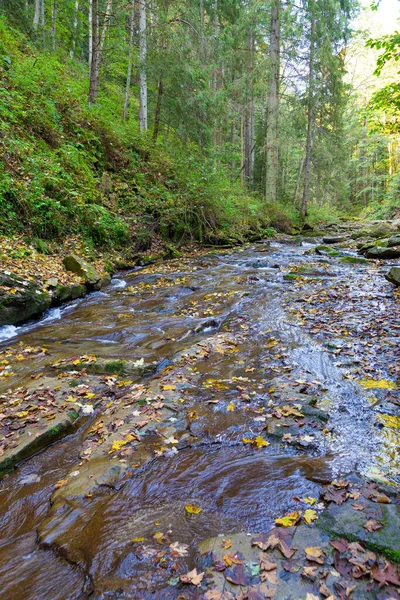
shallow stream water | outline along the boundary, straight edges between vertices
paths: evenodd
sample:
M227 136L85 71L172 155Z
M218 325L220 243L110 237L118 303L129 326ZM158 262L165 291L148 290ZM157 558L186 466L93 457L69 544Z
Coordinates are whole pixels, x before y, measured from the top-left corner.
M120 274L104 292L99 292L64 308L53 310L36 324L0 330L4 347L16 343L46 347L48 355L21 362L12 382L1 382L2 389L24 385L50 361L87 353L114 360L144 360L146 364L156 362L159 370L169 364L176 353L220 331L246 335L235 354L217 354L197 366L200 376L199 385L190 390L189 407L198 413L190 428L197 442L173 455L151 461L144 469L132 473L122 486L85 505L78 522L61 524L63 542L55 549L38 544L37 531L47 514L55 482L63 479L77 461L89 425L27 461L0 484L0 596L8 600L90 598L174 598L174 588L154 579L150 590L146 583L153 559L151 552L139 557L132 549L131 539L151 536L158 530L188 546L187 569L193 568L200 542L219 535L263 531L293 506L293 497L318 496L320 485L340 476L378 471L399 478L398 439L376 427L375 410L368 393L346 376L350 370L329 353L318 335L313 337L286 308L311 292L306 283L301 291L283 277L292 266L310 263L320 268L319 285L331 285L333 278L361 281L375 292L373 315L397 310L390 284L384 281L379 269L369 270L303 254L313 244L293 245L272 242L269 247L259 245L223 254L213 254L157 267ZM268 391L268 381L288 372L293 381L317 382L320 399L328 408L330 437L319 436L312 450L296 451L277 444L262 452L250 452L240 442L244 431L257 432L258 423L244 411L227 412L218 409L235 399L236 390L225 384L235 377L252 377L252 396L262 398ZM183 518L179 509L188 498L203 507L200 516ZM385 376L385 357L377 353L373 362ZM326 342L338 341L328 328L323 332ZM178 413L171 421L177 431L183 426ZM271 339L277 350L271 358ZM147 445L154 443L149 435Z

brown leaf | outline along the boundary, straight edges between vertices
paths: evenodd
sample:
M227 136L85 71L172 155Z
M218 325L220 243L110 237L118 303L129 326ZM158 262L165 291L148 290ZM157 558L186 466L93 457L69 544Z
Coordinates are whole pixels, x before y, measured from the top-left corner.
M259 554L260 562L260 569L264 571L269 571L273 570L277 568L277 564L273 562L273 561L270 556L266 553L261 553Z
M372 567L371 572L372 577L381 584L391 584L396 586L400 586L400 581L398 572L396 568L392 563L386 562L385 567L383 570L380 569L378 564L376 564Z
M306 558L310 561L315 562L319 564L323 564L324 561L323 558L325 555L324 551L319 547L307 547L309 548L305 548Z
M365 509L366 507L366 505L358 503L353 503L352 505L353 509L357 511L361 511Z
M246 578L245 569L243 564L236 564L229 572L225 572L226 579L235 585L239 585L242 586L246 585Z
M340 539L336 540L330 540L329 543L330 545L341 553L342 553L346 552L349 544L347 540L343 539Z
M196 568L184 575L180 575L180 580L182 583L191 584L197 586L199 586L204 577L205 573L203 572L198 574Z
M345 488L341 488L337 489L332 485L328 487L323 495L324 499L328 502L333 502L339 505L343 503L348 497L348 494Z
M301 570L301 575L306 578L311 579L313 582L317 576L317 571L318 567L316 566L306 566Z
M370 532L372 533L381 529L383 526L382 524L373 519L370 519L362 526Z

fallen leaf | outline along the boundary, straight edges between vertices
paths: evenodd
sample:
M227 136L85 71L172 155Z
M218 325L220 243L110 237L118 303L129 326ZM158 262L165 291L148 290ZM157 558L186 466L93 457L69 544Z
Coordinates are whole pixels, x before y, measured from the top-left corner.
M324 551L319 547L307 547L309 548L305 548L306 558L311 561L319 564L323 564L323 558L325 555Z
M173 542L169 547L176 553L180 556L186 556L188 553L188 545L186 544L182 544L178 542Z
M241 559L237 557L237 555L232 552L229 552L223 556L223 560L228 568L234 564L238 564L236 565L242 564L242 560Z
M311 509L307 509L304 513L304 520L307 524L311 525L310 524L317 519L317 513L315 510Z
M291 527L295 525L300 519L301 515L298 511L294 511L287 515L281 518L275 519L275 524L285 527Z
M301 575L309 579L314 580L316 580L315 579L317 575L317 571L318 567L316 566L306 566L302 568Z
M182 583L191 584L197 586L199 586L204 577L205 573L204 572L200 573L197 573L197 569L196 568L184 575L180 575L180 580Z
M201 508L192 503L185 505L185 510L190 514L198 514L201 512Z
M370 532L372 533L381 529L383 526L382 524L373 519L370 519L362 526Z

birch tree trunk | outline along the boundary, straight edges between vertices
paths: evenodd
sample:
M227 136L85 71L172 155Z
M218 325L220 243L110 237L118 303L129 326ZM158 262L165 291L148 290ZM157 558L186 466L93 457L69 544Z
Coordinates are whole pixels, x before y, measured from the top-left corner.
M100 34L99 11L99 0L92 0L92 58L90 68L89 103L94 104L97 98L99 85L99 79L101 60L108 27L110 22L112 7L112 0L108 0L103 23Z
M79 4L79 0L75 0L74 11L73 27L72 40L72 44L70 52L70 57L73 58L75 54L76 42L77 38L78 22Z
M280 22L281 0L274 0L272 7L269 57L270 59L270 75L269 88L267 100L267 121L266 144L266 197L268 201L276 202L278 193L278 173L279 165L278 161L279 141L279 95L280 73Z
M100 38L99 51L99 63L100 63L106 37L106 36L110 21L112 9L112 0L108 0L107 3L104 19Z
M41 22L42 28L44 31L45 23L45 17L44 4L44 0L41 0Z
M315 15L312 7L311 14L310 47L309 62L308 87L307 116L307 126L306 149L304 175L304 183L301 207L301 213L303 221L307 215L307 211L309 198L311 167L311 157L312 141L314 114L314 70L315 48Z
M96 101L98 92L99 80L99 56L100 46L99 29L98 0L91 0L92 4L92 56L90 66L89 102L92 104Z
M36 31L37 30L39 25L41 13L41 10L42 0L35 0L35 6L33 23L33 27Z
M88 62L89 66L89 70L90 72L91 68L93 49L93 0L89 0L88 19L88 46L89 58Z
M123 117L125 122L127 119L129 104L129 96L130 92L131 80L133 61L133 53L134 31L135 2L135 0L131 0L131 13L129 35L129 40L128 63L126 83L125 93L124 108Z
M200 0L200 4L199 8L200 12L200 57L203 61L205 58L205 42L204 31L205 33L204 24L204 0Z
M140 65L140 91L139 96L140 104L139 123L141 132L147 131L147 81L146 64L147 48L146 25L147 17L146 0L139 0L139 43Z

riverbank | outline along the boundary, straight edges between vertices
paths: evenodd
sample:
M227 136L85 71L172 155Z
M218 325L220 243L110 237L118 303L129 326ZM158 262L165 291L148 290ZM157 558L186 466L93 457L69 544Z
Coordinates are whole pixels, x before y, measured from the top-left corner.
M39 317L47 310L84 296L89 292L99 290L109 283L113 273L182 256L193 257L208 250L197 243L183 244L178 248L155 237L146 251L138 253L131 249L103 252L88 246L81 238L68 238L61 244L46 245L37 241L30 243L21 237L0 238L0 326L18 325ZM320 225L318 232L308 228L306 240L316 236L321 243L314 249L319 255L334 256L347 248L354 249L367 258L342 257L344 261L361 262L366 259L379 260L400 258L400 224L396 221L382 221L366 225L358 222L341 224L335 227ZM400 271L395 265L387 274L388 280L396 285L400 285ZM222 247L231 247L240 244L238 240L226 240ZM253 234L252 241L263 238L260 234ZM83 260L85 265L80 268L78 262ZM300 243L302 238L299 234L295 239ZM210 248L221 249L221 244ZM71 262L67 259L72 256L76 257ZM287 274L288 279L296 274ZM290 239L284 236L280 239Z

